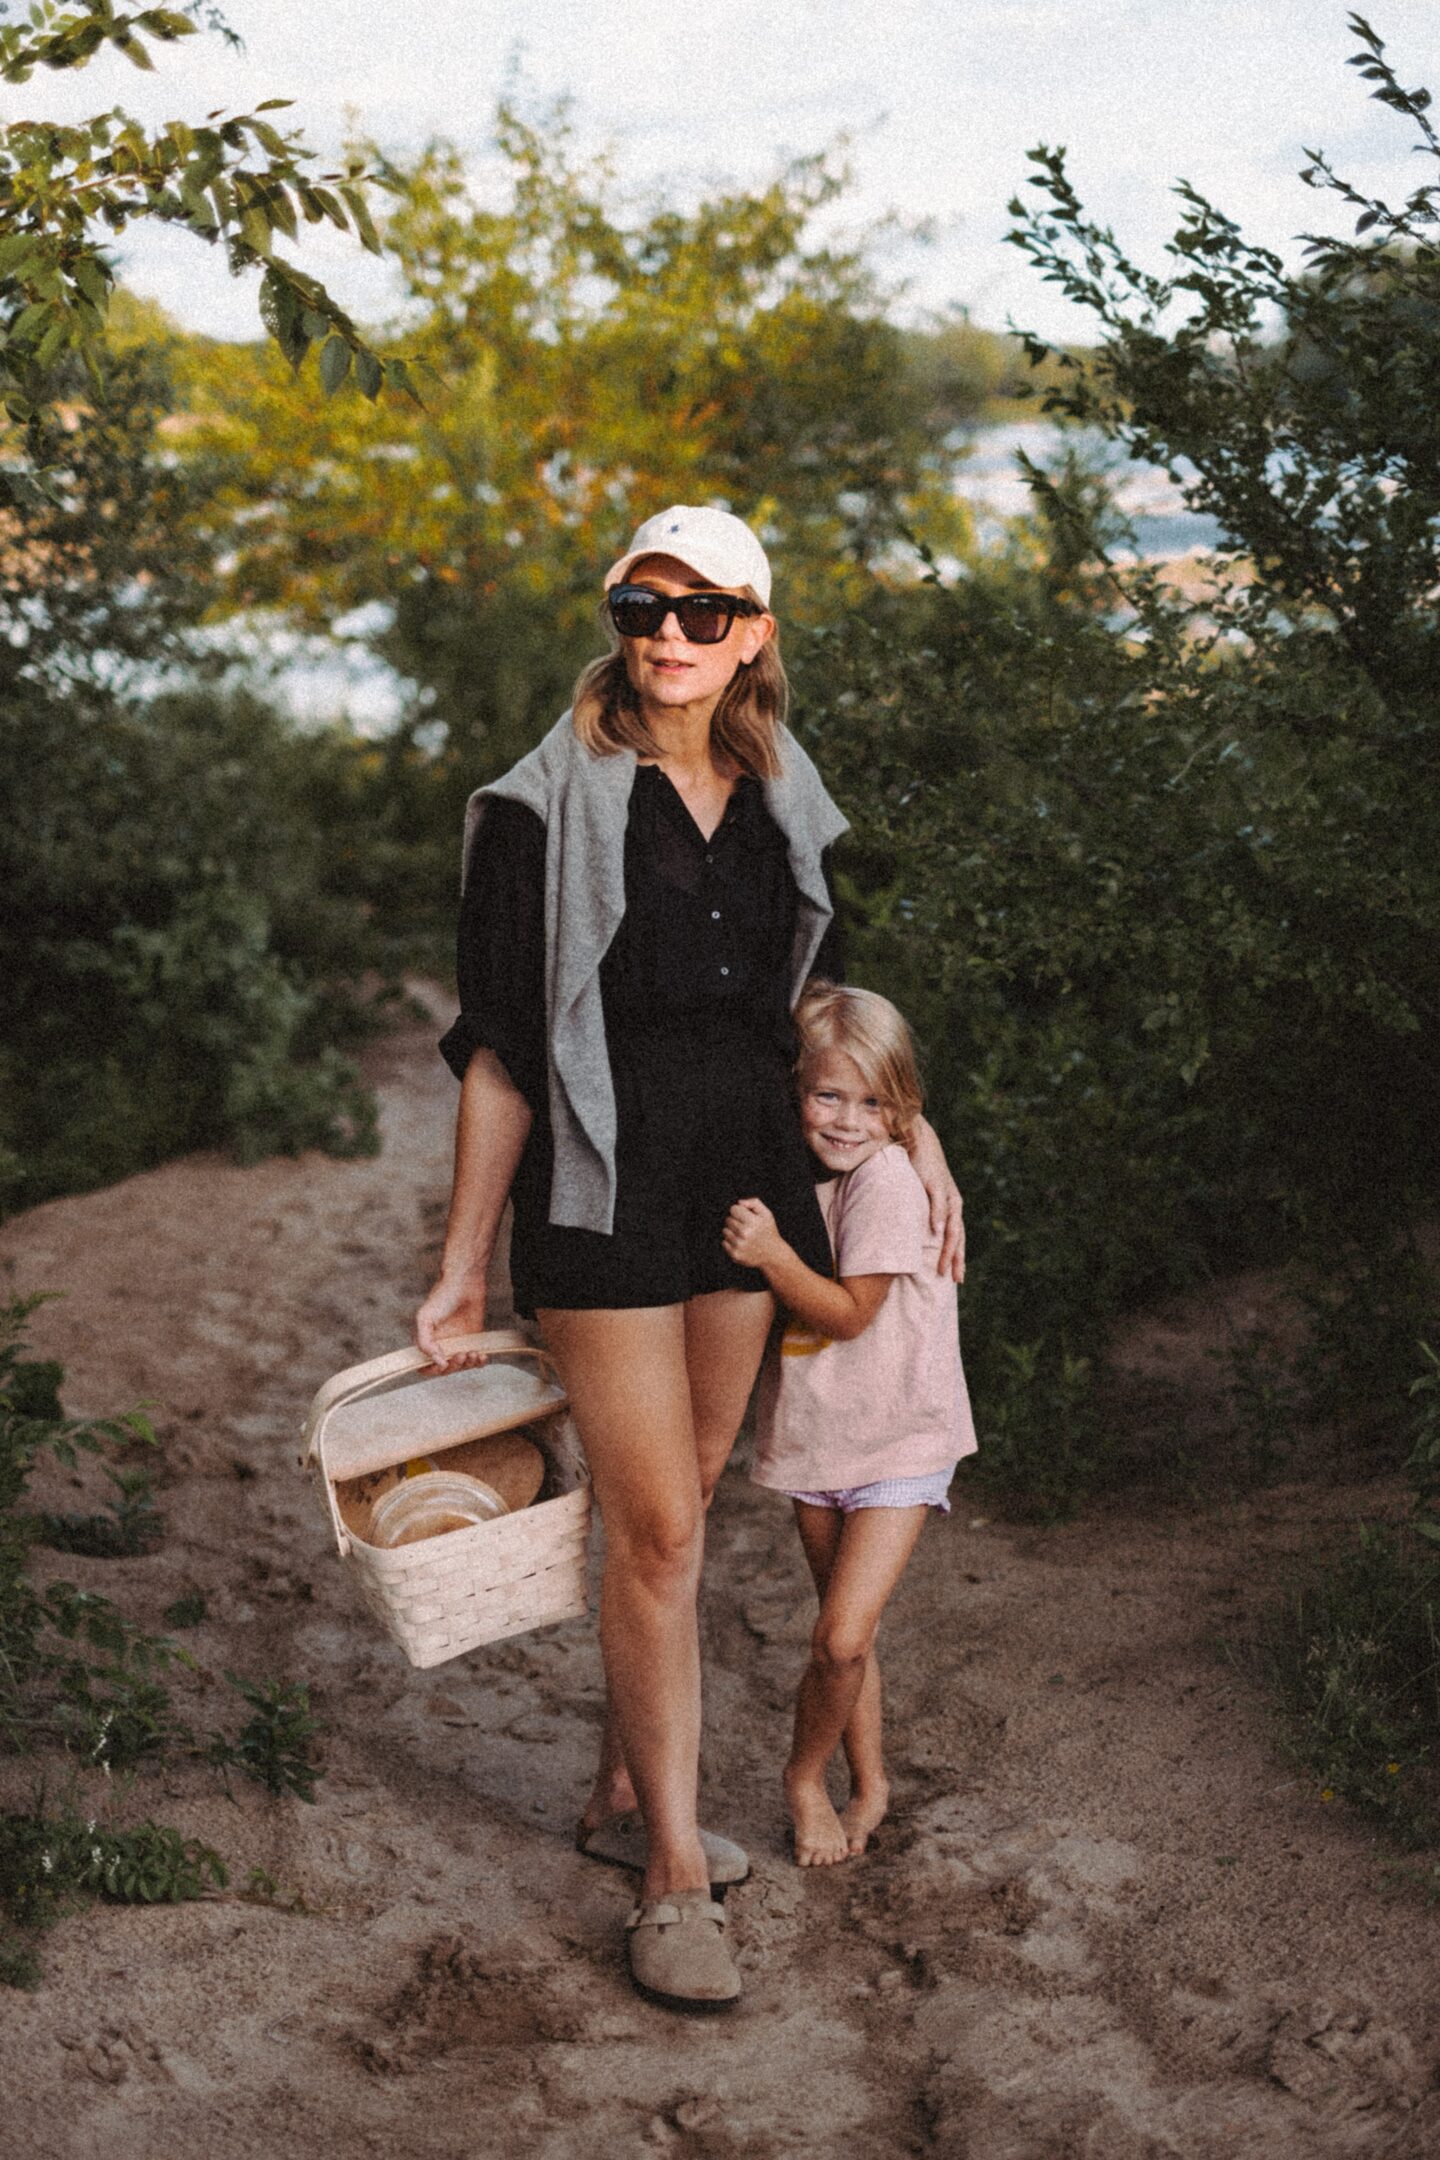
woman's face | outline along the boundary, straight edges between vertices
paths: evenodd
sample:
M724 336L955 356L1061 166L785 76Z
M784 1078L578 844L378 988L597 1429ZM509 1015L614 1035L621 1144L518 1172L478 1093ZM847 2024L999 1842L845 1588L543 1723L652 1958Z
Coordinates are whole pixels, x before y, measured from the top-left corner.
M644 638L622 638L621 646L629 679L645 710L678 711L699 706L712 711L741 664L754 659L774 630L771 615L735 616L724 639L713 645L693 644L685 638L672 612L662 620L657 635ZM631 567L625 582L671 597L694 591L730 591L741 597L743 588L716 587L675 558L648 555Z

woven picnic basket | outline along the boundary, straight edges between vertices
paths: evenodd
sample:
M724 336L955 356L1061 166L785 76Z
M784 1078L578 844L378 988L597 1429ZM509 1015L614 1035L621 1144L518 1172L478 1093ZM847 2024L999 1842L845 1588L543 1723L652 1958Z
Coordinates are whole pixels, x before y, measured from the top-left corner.
M448 1349L483 1351L489 1362L477 1369L435 1375L424 1353L413 1346L343 1370L321 1385L311 1405L302 1436L302 1463L315 1468L341 1558L348 1560L365 1602L416 1667L429 1667L491 1641L582 1614L588 1609L587 1556L591 1512L588 1470L563 1390L547 1353L515 1330L456 1337ZM363 1480L422 1456L442 1468L465 1468L468 1445L522 1427L545 1460L545 1481L534 1503L491 1521L387 1549L366 1542L352 1498Z

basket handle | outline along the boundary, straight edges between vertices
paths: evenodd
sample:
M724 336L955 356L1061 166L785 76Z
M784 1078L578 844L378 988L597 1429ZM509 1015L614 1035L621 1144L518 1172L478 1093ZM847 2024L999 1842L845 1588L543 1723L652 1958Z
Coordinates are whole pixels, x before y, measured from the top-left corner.
M301 1436L300 1466L304 1469L317 1462L334 1533L341 1556L348 1555L351 1540L338 1510L331 1481L326 1471L323 1448L325 1431L334 1412L408 1374L419 1374L432 1369L433 1359L417 1346L411 1345L343 1370L324 1382L313 1398ZM548 1351L514 1329L499 1329L447 1338L446 1352L480 1352L487 1355L532 1356L556 1378L554 1362Z

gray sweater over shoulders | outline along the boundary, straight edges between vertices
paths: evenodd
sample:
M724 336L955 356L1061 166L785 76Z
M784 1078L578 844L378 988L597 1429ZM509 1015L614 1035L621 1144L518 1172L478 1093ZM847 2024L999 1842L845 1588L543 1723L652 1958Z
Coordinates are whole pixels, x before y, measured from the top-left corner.
M463 861L467 866L490 798L519 802L539 815L545 826L546 1004L549 1100L555 1149L549 1220L557 1225L612 1234L615 1198L616 1108L604 1028L599 966L624 916L624 842L637 758L629 749L598 757L576 739L568 710L537 747L501 778L476 791L467 807ZM767 808L785 837L799 899L790 986L792 1004L799 996L832 914L822 866L823 850L848 828L808 756L788 730L781 729L779 743L783 769L779 779L762 782Z

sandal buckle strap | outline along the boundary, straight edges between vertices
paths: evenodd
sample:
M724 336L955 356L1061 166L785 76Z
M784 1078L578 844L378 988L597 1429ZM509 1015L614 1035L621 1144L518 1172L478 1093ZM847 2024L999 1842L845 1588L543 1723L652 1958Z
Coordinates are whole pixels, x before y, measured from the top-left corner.
M632 1910L625 1923L627 1930L632 1931L642 1926L664 1927L681 1924L686 1918L700 1918L717 1923L723 1932L727 1924L727 1916L722 1906L712 1901L683 1908L667 1899L663 1899L646 1904L637 1904Z

